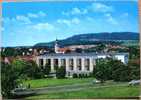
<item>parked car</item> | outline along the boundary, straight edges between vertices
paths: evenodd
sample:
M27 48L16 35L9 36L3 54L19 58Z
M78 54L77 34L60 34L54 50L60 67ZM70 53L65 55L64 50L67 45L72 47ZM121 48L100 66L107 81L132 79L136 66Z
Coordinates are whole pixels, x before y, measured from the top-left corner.
M140 84L141 81L139 80L133 80L128 83L130 85L136 85Z

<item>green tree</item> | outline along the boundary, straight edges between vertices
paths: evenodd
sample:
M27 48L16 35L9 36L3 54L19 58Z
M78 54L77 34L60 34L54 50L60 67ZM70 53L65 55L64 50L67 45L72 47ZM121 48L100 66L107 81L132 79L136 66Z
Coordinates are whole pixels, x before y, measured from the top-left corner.
M15 74L15 70L13 69L11 65L7 64L6 64L2 62L1 65L1 86L2 96L6 98L10 98L11 96L11 95L10 91L15 88L18 84L17 78L18 80L18 76L19 75Z
M129 66L124 64L120 61L115 59L108 58L106 59L100 59L98 60L94 69L94 73L93 71L95 77L103 82L106 80L111 80L111 79L115 81L128 81L130 80L129 73L131 70L130 71Z
M43 74L42 69L41 71L41 67L40 69L34 61L27 62L22 60L20 60L17 59L13 61L12 64L13 69L14 67L15 72L19 77L19 78L23 79L34 78L42 78Z
M134 46L130 46L129 49L129 58L132 59L139 58L140 54L140 50L139 47Z
M96 66L95 66L93 71L94 77L102 82L102 83L110 78L111 74L110 66L108 66L107 61L108 60L102 59L98 59L96 63Z
M49 75L51 70L51 66L46 63L44 70L43 70L46 75Z
M102 44L97 45L96 50L98 51L102 51L106 48L105 44L101 43Z
M65 78L66 72L66 71L64 66L60 66L62 67L58 67L58 69L56 71L56 76L58 79Z
M140 79L140 63L136 61L137 59L133 60L130 60L128 64L130 70L128 71L130 71L129 74L130 80L139 79Z
M112 75L114 81L129 81L130 80L129 73L129 67L121 62L119 61L118 61L114 62L114 64L116 66L113 66Z

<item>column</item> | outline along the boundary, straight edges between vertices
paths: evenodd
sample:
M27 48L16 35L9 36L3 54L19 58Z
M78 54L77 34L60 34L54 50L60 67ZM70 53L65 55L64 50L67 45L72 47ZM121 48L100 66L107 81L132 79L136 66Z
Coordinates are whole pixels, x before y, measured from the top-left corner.
M43 58L43 66L45 69L46 62L46 58Z
M60 69L61 65L61 60L62 59L58 58L58 66Z
M94 67L93 62L93 58L89 58L90 65L89 63L90 67L90 72L94 71L93 70L93 65Z
M55 59L51 58L51 72L54 72L54 60Z
M70 71L69 70L69 58L67 58L65 59L66 63L66 72Z
M81 68L82 66L82 71L85 72L85 58L81 58L81 66L82 64Z
M96 65L96 59L93 59L93 67L97 66Z
M74 72L77 72L77 58L73 58L73 66L74 70L73 68Z
M39 67L39 59L40 58L36 57L36 63Z

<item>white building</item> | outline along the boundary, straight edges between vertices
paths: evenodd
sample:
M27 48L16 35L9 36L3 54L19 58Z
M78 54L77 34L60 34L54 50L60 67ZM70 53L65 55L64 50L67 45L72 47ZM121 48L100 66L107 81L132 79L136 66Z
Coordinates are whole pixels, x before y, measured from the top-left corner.
M117 59L126 64L128 61L128 53L111 53L113 54L109 53L68 53L64 54L66 53L61 53L57 52L58 48L58 44L55 44L55 52L57 53L50 53L42 55L36 57L36 61L39 66L45 66L47 62L48 65L50 65L51 69L51 71L53 74L56 70L56 68L54 67L59 66L57 67L65 66L66 72L67 73L66 76L72 76L73 73L79 74L80 73L88 74L92 72L93 72L93 70L96 64L96 59L102 58L111 57L114 59Z
M128 61L128 53L121 53L111 54L113 55L109 54L104 54L88 53L73 53L65 54L57 53L53 53L51 54L47 54L38 56L36 59L37 64L40 66L45 66L46 63L51 66L51 72L55 72L55 67L58 66L58 67L65 66L67 74L67 76L71 76L74 73L79 73L77 74L81 73L90 74L88 73L93 72L93 68L95 67L96 63L96 59L110 57L110 56L115 59L122 60L120 61L126 64Z

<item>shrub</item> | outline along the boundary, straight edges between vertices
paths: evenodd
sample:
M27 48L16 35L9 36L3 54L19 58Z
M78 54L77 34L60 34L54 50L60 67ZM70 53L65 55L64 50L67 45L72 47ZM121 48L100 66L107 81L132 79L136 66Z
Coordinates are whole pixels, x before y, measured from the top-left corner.
M75 72L73 75L73 78L78 78L78 76Z
M59 67L61 68L58 67L56 71L56 76L58 79L65 78L66 72L66 71L64 66Z
M82 78L82 74L79 74L79 78Z

